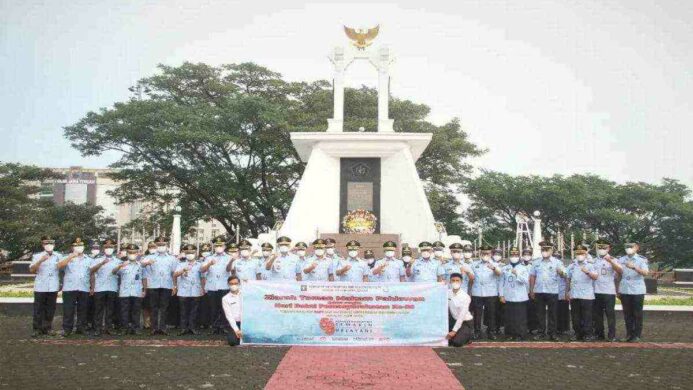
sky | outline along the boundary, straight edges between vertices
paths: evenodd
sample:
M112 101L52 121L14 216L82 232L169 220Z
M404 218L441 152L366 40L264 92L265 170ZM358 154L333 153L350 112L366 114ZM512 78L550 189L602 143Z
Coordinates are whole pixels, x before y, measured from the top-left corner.
M327 56L335 45L349 45L341 26L365 27L382 26L374 45L388 45L396 57L392 72L391 94L431 106L430 120L439 125L457 117L474 142L490 151L471 162L477 167L516 175L594 173L619 182L633 181L658 182L664 177L675 178L693 187L693 1L614 1L496 1L325 2L263 1L140 1L78 0L64 1L0 0L0 138L3 142L0 160L54 167L107 167L118 155L83 158L63 136L63 127L73 124L88 112L127 99L136 80L156 74L156 64L179 65L185 61L219 64L252 61L279 72L288 80L332 79L332 68ZM376 85L377 75L367 64L354 64L347 74L348 86Z

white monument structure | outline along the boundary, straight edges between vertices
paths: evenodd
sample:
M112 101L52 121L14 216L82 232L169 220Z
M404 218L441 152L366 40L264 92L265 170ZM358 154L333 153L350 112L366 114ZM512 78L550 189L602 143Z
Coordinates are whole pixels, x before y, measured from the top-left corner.
M301 241L309 242L325 233L334 234L343 232L340 222L346 213L355 209L364 209L373 213L378 219L376 234L398 234L401 241L416 246L421 240L438 240L439 234L423 186L414 164L424 151L432 138L432 133L417 133L395 132L388 111L390 68L393 58L388 47L371 48L368 43L377 35L378 27L362 32L344 27L347 34L354 42L354 47L336 47L330 57L334 70L334 111L326 132L291 132L291 140L301 159L307 164L286 219L277 234L291 237L294 242ZM376 132L344 132L344 97L345 73L354 61L366 61L373 65L378 72L378 123Z

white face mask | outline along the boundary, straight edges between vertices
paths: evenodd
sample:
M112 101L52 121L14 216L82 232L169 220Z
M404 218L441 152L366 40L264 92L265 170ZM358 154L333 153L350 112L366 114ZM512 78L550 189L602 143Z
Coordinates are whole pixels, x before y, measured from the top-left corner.
M491 256L489 255L483 255L482 258L483 261L489 261L491 260Z
M127 256L128 260L133 261L137 259L137 255L135 254L128 254Z
M185 255L186 259L190 261L195 259L196 257L197 256L193 253L190 253Z
M354 258L356 258L358 255L358 251L356 250L352 250L348 251L348 253L349 257Z
M225 249L225 247L223 246L218 246L214 248L215 252L215 253L220 254L224 253Z
M502 258L502 256L498 255L494 255L493 258L494 261L500 261Z
M459 282L453 282L452 281L451 286L454 290L459 290L461 287L461 283Z
M585 260L586 256L584 255L576 255L576 257L579 262L583 262Z
M630 247L628 248L625 249L625 250L628 255L632 255L636 252L634 248Z
M54 244L47 244L45 245L44 246L44 250L47 252L52 252L54 248Z
M531 260L531 256L526 255L521 258L526 261L527 261Z
M250 255L250 251L246 249L244 249L240 251L240 255L243 257L248 257Z
M406 255L408 256L403 256L402 260L406 263L409 263L411 260L411 256L410 256Z
M230 291L235 293L239 291L240 290L240 286L236 284L234 285L230 285Z
M440 250L436 250L435 252L434 250L434 255L437 257L442 257L444 253L444 251Z
M470 252L464 252L463 255L465 259L471 259L472 257L472 253Z
M520 259L518 258L520 257L510 257L511 264L512 262L513 264L518 263Z
M603 257L607 255L608 254L608 250L604 249L599 249L597 252L599 256Z
M389 258L393 257L394 255L394 251L393 251L387 250L389 251L385 251L385 256Z
M368 264L372 264L376 261L375 260L374 258L370 258L368 259L367 260Z
M100 252L100 250L98 249L92 249L91 251L91 255L94 256L98 255Z
M279 251L284 254L288 253L289 251L289 247L284 245L283 245L279 247Z
M268 257L270 256L272 252L270 251L262 251L262 253L264 257Z
M324 249L316 249L315 252L314 252L316 256L323 256L325 253Z
M74 253L78 254L82 254L84 251L84 246L75 246L77 247L73 247L73 249Z
M458 252L453 252L452 254L452 258L455 260L460 260L462 256L462 254Z
M206 257L210 256L211 253L209 252L202 252L201 255L202 257Z
M329 255L333 255L335 253L335 249L333 248L328 248L327 247L326 252Z
M158 246L157 249L158 252L161 253L165 253L167 251L167 247L165 246Z
M422 258L423 258L427 259L431 257L431 252L429 251L422 251L421 254Z
M297 255L301 257L305 257L306 253L306 251L304 250L298 250L297 253Z
M114 250L114 248L105 248L104 250L104 254L108 256L111 256L113 254Z
M550 251L543 251L541 252L543 257L545 258L549 258L551 256L552 252Z

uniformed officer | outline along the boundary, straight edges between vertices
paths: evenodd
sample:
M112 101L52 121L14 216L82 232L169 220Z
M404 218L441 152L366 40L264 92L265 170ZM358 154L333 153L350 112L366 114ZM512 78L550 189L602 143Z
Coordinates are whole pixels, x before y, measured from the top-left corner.
M433 260L434 260L438 261L441 265L441 266L445 264L448 260L445 256L445 244L440 241L436 241L432 243L433 249Z
M120 325L126 334L138 334L140 331L140 318L142 305L142 301L146 294L147 285L147 281L144 275L144 270L139 260L139 247L134 244L129 244L125 246L127 255L127 261L124 261L112 270L112 273L119 275L120 279L119 297L120 317Z
M445 274L445 272L440 262L432 259L432 251L433 247L430 242L424 241L419 244L420 257L417 259L409 263L409 265L406 269L406 275L410 277L412 282L433 282L435 281L442 282Z
M522 251L522 261L525 266L530 266L532 262L532 249L530 248L524 248Z
M325 248L325 241L322 239L315 239L312 244L314 249L314 255L300 264L298 269L301 270L302 274L297 276L297 280L316 281L334 281L334 265L333 260L326 257Z
M227 253L233 261L239 258L239 247L237 243L231 241L227 243L227 250L226 248Z
M369 270L368 275L369 282L374 282L378 281L379 276L373 275L372 270L374 268L375 264L375 256L373 251L369 249L368 249L364 251L364 257L363 261L365 265L368 269Z
M261 280L261 265L258 258L251 257L250 251L252 244L248 241L244 239L239 242L238 248L240 249L240 255L239 259L232 262L231 265L231 270L233 274L239 278L242 283L243 283L249 280Z
M94 276L90 273L90 289L87 301L87 319L86 317L87 328L86 326L87 331L95 331L95 284ZM100 257L101 253L101 246L97 240L90 241L90 248L88 256L89 260L90 267L93 262L96 258Z
M538 332L537 339L543 339L547 334L551 341L557 341L558 339L556 335L557 307L559 284L559 278L566 278L566 273L565 268L562 262L553 256L553 244L547 241L543 241L538 244L541 248L541 258L534 261L530 271L530 296L534 301L538 322ZM547 328L547 315L548 317L548 331Z
M360 242L353 240L346 243L347 253L347 257L340 260L336 267L335 274L339 279L339 281L358 282L367 282L369 277L370 269L358 256L360 247Z
M214 253L206 258L201 268L201 272L205 275L204 280L205 299L209 307L209 313L208 322L213 330L213 334L223 334L226 327L222 306L222 299L228 292L228 278L231 274L231 257L225 253L226 242L223 236L218 236L212 242Z
M200 253L198 259L199 262L200 260L203 264L205 263L205 259L213 254L213 246L208 243L204 243L199 247ZM231 258L230 254L228 258ZM226 253L228 254L228 250Z
M63 326L62 337L68 337L73 331L75 315L77 317L76 334L84 334L86 326L87 313L88 307L88 298L90 290L90 271L91 259L84 254L85 244L80 237L76 237L71 244L72 249L71 253L63 258L58 264L58 269L64 269L63 290Z
M116 244L112 239L106 239L103 244L103 255L92 260L90 268L90 272L94 281L95 315L94 327L95 331L94 336L99 337L102 333L109 334L112 326L112 320L116 302L118 295L118 276L112 272L122 263L115 255L114 251Z
M487 245L482 245L479 249L481 258L473 262L472 267L475 277L472 287L472 308L474 315L474 338L479 339L481 332L482 319L487 317L487 338L491 340L496 340L495 329L496 306L498 299L498 279L502 272L498 264L493 261L492 256L493 248Z
M177 293L179 298L180 318L180 326L181 331L180 335L192 334L193 335L197 334L196 327L197 313L200 299L204 294L203 287L203 278L202 265L196 261L196 247L190 243L181 247L187 261L179 265L173 275L177 280Z
M377 261L371 271L374 281L383 282L404 282L406 274L403 261L398 259L395 257L396 243L392 241L388 241L383 244L384 258Z
M575 332L574 340L583 341L592 341L592 314L595 295L594 294L594 282L599 276L593 264L587 262L587 253L589 249L586 245L580 244L574 250L577 259L568 266L567 273L567 294L570 299L571 309L572 325Z
M406 275L406 269L409 263L413 262L413 252L408 243L403 243L402 246L402 259L403 265L405 269L405 281L410 282L411 278L410 277Z
M642 335L644 297L646 293L646 288L644 278L649 275L649 268L648 259L638 254L639 246L636 242L625 243L626 255L618 259L623 271L620 276L619 287L618 291L623 310L628 342L640 342Z
M460 347L471 342L472 335L472 324L473 318L469 309L471 301L470 297L464 290L462 284L462 275L458 273L454 273L450 275L450 288L448 292L449 333L446 337L449 341L449 346Z
M211 328L211 324L213 320L210 308L211 304L209 295L205 294L200 300L198 307L198 313L197 322L198 328L202 329ZM209 243L204 243L199 246L199 254L197 261L202 267L206 263L206 259L215 253L211 244ZM203 291L207 291L206 285L207 281L207 277L206 273L203 273L203 286L202 284ZM229 276L231 273L229 269ZM230 267L231 262L229 262Z
M462 288L466 293L470 294L470 282L474 280L474 273L471 267L471 264L463 260L463 253L466 249L471 251L471 246L466 245L470 248L466 248L460 243L452 243L449 247L451 253L452 261L447 262L443 266L445 273L445 281L449 284L451 275L458 272L462 277Z
M535 334L537 330L538 326L538 321L536 315L535 304L531 298L527 305L527 326L529 334ZM522 251L522 255L521 260L523 265L527 266L531 271L532 260L532 253L533 253L531 248L525 247Z
M302 265L299 261L298 257L288 251L277 254L271 252L273 248L271 244L267 243L263 245L263 256L265 257L264 268L269 272L268 276L269 280L301 280ZM281 241L281 246L286 248L290 247L291 241L288 237L282 236L276 241ZM324 260L324 240L322 246L322 257Z
M173 274L178 266L178 261L175 256L168 253L168 241L164 236L159 236L154 241L154 245L149 248L150 254L146 255L140 263L144 268L144 276L147 281L147 295L146 299L151 312L150 334L155 335L159 334L163 335L167 334L166 328L167 314L170 298L173 294L174 282Z
M343 258L336 250L336 241L332 238L325 238L325 256L333 262L333 268L336 270L339 263Z
M505 305L501 302L499 297L496 305L495 326L495 330L496 334L500 334L500 330L504 325L504 311ZM499 248L493 249L492 257L493 261L501 268L505 265L503 261L503 250ZM499 288L500 288L501 279L499 276L498 280ZM516 254L519 255L519 253Z
M597 255L594 260L594 266L600 277L594 282L595 298L593 314L594 333L596 338L602 340L617 341L615 333L615 312L616 280L618 275L622 274L623 270L617 259L609 254L612 245L605 239L598 239L595 244L597 252ZM604 327L604 315L606 315L608 332L605 336Z
M33 329L32 337L36 337L52 333L52 323L54 316L56 305L57 295L59 288L59 275L58 264L61 258L60 253L54 251L55 241L49 236L43 236L40 241L44 251L33 254L29 269L31 273L36 274L34 281L34 290L33 321L32 325Z
M499 291L500 302L505 305L504 309L505 321L505 335L512 340L522 340L526 337L527 331L527 307L529 299L529 267L523 264L519 256L519 249L514 247L510 249L509 264L502 266L502 273L500 278Z
M560 278L558 282L559 283L557 307L557 335L566 335L570 333L571 322L570 305L570 300L567 293L567 282L566 278Z

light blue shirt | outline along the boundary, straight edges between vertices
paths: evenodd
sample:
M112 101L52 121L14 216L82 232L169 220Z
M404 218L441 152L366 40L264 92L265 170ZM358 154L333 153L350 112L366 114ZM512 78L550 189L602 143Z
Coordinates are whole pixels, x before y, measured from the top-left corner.
M493 267L497 268L498 264L491 260L487 262L477 258L472 264L472 270L475 276L475 279L472 285L472 296L483 297L498 296L499 282L499 276L494 271L494 269L489 268L489 264Z
M203 295L202 284L201 262L195 261L191 262L185 262L178 265L176 272L186 269L189 271L177 277L177 295L180 297L199 297Z
M412 277L412 282L433 282L437 281L438 276L443 277L445 274L445 272L439 261L432 259L433 258L426 260L419 256L411 267Z
M260 261L256 258L246 258L248 259L239 258L233 262L232 266L232 270L234 270L237 277L243 282L250 280L257 280L257 274L261 274L260 265Z
M567 300L566 297L567 282L565 278L560 278L559 282L559 286L558 299L561 300Z
M335 272L343 268L348 265L352 267L338 278L340 281L357 282L363 282L363 277L370 275L370 268L361 260L357 258L349 258L340 260L336 267Z
M73 291L90 292L90 268L92 261L92 259L85 255L80 255L80 256L73 258L64 269L63 291Z
M333 264L333 269L336 271L338 268L338 266L342 260L344 260L345 259L340 256L336 252L332 255L327 254L324 256L328 259L332 260Z
M406 276L406 272L405 270L403 261L400 260L393 257L389 259L387 258L383 258L377 261L376 262L373 268L369 270L372 277L370 280L377 282L400 282L400 277ZM383 264L388 264L383 270L381 274L377 275L373 273L373 270L377 268Z
M594 265L586 261L582 262L584 263L574 262L569 265L567 269L567 276L570 281L570 299L582 299L591 300L595 299L594 292L594 282L586 273L581 270L583 266L590 272L596 272Z
M208 291L214 291L227 290L229 289L228 282L228 278L231 273L226 271L227 266L231 258L225 254L214 254L205 258L204 262L205 266L210 261L214 260L215 264L211 265L206 272L205 279L206 277L205 288Z
M91 266L92 268L106 259L109 260L94 273L95 283L94 292L118 292L118 276L113 274L112 271L121 264L121 261L114 256L106 257L105 255L92 260Z
M57 265L62 257L60 253L54 251L50 256L50 258L44 261L37 269L34 284L34 291L39 292L57 292L59 289L59 271ZM37 264L40 258L48 253L44 251L34 254L32 257L31 265Z
M628 256L624 256L618 259L623 269L623 274L622 274L619 286L619 293L629 295L642 295L646 294L646 288L644 278L644 276L640 275L633 269L628 268L626 264L630 261L633 261L634 265L638 268L649 271L648 259L638 254L635 254L632 258Z
M178 265L178 260L172 255L165 253L157 253L145 256L144 260L154 260L153 264L144 267L144 276L147 280L147 288L150 289L158 288L171 289L173 288L173 274Z
M603 294L616 295L616 278L617 274L610 263L601 257L596 257L594 263L594 267L599 276L597 280L594 281L594 290L595 294Z
M120 282L119 297L142 297L143 293L143 287L144 271L139 261L128 261L126 266L118 271L118 275L120 276Z
M534 287L534 293L538 293L559 294L559 281L561 277L557 272L558 269L565 273L565 267L562 262L554 257L551 257L546 260L542 258L536 259L532 264L530 275L536 277Z
M499 295L503 297L508 302L523 302L528 301L529 285L529 268L520 263L514 267L510 264L506 265L502 267L502 273L500 277L499 290ZM513 270L515 270L515 274L513 274Z
M465 292L469 293L469 276L463 271L472 272L471 263L467 263L462 260L458 262L454 260L444 263L443 268L445 272L445 281L449 286L450 280L450 276L454 273L458 273L462 275L462 284L461 289Z
M268 275L268 280L296 280L296 275L303 272L302 270L298 256L291 254L285 254L276 258L273 263ZM262 268L266 270L266 262L268 261L263 259L263 264ZM331 265L332 261L326 261ZM323 280L321 279L311 279L314 280Z
M335 264L333 259L329 258L324 258L320 259L315 256L313 256L301 262L299 268L302 273L302 280L307 281L329 281L329 275L334 275L334 268ZM318 265L310 272L306 273L304 270L315 263Z

